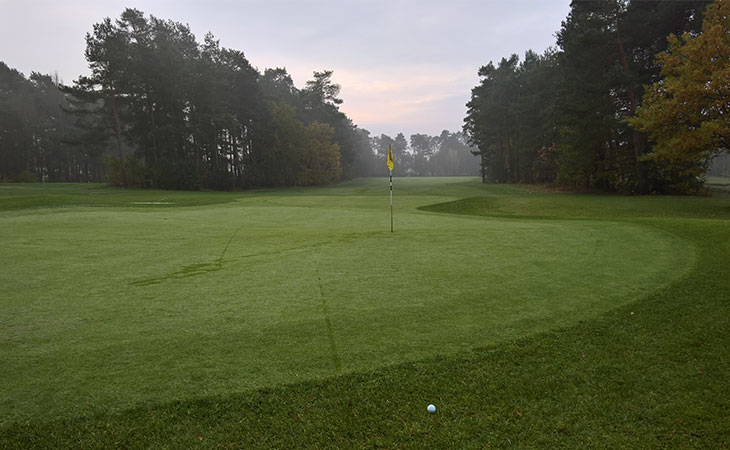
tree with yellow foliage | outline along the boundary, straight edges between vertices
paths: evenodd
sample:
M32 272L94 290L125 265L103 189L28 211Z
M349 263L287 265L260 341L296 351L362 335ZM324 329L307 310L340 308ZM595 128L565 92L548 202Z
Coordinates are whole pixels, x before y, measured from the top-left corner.
M662 79L647 88L635 117L628 120L635 129L647 132L656 143L647 157L686 176L698 176L703 173L709 160L715 155L730 148L730 44L730 0L716 0L706 8L701 34L694 36L686 33L680 37L670 34L668 51L657 55L657 61L662 67Z

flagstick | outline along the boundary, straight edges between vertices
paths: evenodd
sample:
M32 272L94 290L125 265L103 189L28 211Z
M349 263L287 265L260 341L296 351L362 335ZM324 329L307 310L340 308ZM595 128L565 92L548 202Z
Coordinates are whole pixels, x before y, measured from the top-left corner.
M392 170L390 170L390 199L391 227L391 232L393 232L393 195L392 174Z

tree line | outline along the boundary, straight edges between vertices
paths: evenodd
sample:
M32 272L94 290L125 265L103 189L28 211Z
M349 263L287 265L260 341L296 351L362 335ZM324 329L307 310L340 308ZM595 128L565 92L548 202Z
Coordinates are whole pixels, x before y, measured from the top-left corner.
M79 78L68 90L72 114L76 115L90 142L95 137L116 147L118 164L111 167L110 178L120 184L182 189L212 188L217 189L243 188L254 185L307 185L328 183L352 172L355 164L357 127L339 108L339 86L331 82L332 71L316 72L303 90L296 89L285 69L268 69L261 75L254 69L241 51L221 47L210 33L199 44L187 25L146 15L135 9L126 9L115 22L108 18L95 25L86 38L86 57L92 74ZM135 151L125 156L125 144Z
M78 182L95 181L101 179L106 171L102 156L103 150L96 146L88 146L76 141L73 133L76 121L63 111L68 105L66 98L59 88L60 82L57 76L45 75L34 72L27 78L17 71L0 62L0 180L35 181L42 178L49 181L71 181Z
M384 135L372 137L340 110L340 86L332 81L332 71L315 72L303 89L296 88L290 75L282 68L266 69L261 73L252 66L241 51L222 47L210 32L199 43L187 25L150 16L135 9L126 9L117 20L107 18L96 24L86 38L85 56L91 73L65 87L57 77L32 73L29 79L0 62L0 180L33 181L108 181L111 185L182 189L233 189L257 186L307 185L324 184L353 177L383 175L388 143L392 144L398 160L399 175L463 175L476 173L472 154L463 134L445 131L439 136L413 135L409 144L401 133L394 139Z
M392 149L395 162L393 174L397 176L475 176L479 174L479 161L475 156L476 148L469 144L467 136L462 132L451 132L445 129L437 137L422 133L412 134L408 140L403 133L398 133L395 138L384 134L370 138L370 157L362 168L362 176L377 176L383 174L389 148Z
M626 193L691 192L701 187L703 174L714 156L727 150L728 124L725 112L730 103L727 72L730 58L730 39L728 35L728 4L727 0L702 1L606 0L598 1L572 1L570 11L557 34L557 46L541 54L528 50L522 60L515 54L479 68L480 83L472 91L464 127L470 142L477 146L484 180L496 182L555 182L566 185ZM690 102L693 109L682 110ZM693 63L701 67L688 69Z
M181 189L227 189L263 186L323 184L359 175L360 161L371 153L369 136L339 110L339 85L332 82L332 71L316 72L303 89L297 89L285 69L266 69L262 74L255 70L241 51L221 47L210 32L199 43L187 25L150 16L135 9L126 9L116 21L106 17L87 34L85 56L91 72L66 87L51 77L34 73L28 78L0 63L0 180L100 181L103 177L113 185Z

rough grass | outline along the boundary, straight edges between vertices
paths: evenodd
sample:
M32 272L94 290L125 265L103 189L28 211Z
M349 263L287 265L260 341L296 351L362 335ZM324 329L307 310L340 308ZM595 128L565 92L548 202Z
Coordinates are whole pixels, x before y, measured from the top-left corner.
M728 258L730 252L729 199L631 198L533 194L521 187L483 187L474 181L410 180L404 182L395 236L376 230L388 222L378 210L384 202L368 180L334 188L256 193L225 205L176 209L178 221L159 225L184 245L165 244L164 261L186 253L205 254L193 236L206 231L213 235L244 215L272 234L238 240L254 223L215 239L204 266L169 264L169 271L140 267L128 286L113 281L126 296L77 305L75 330L81 334L105 319L99 353L86 358L83 335L65 347L49 343L65 334L34 330L72 324L74 318L43 310L48 301L31 301L21 321L8 315L26 303L2 301L3 323L29 330L10 330L19 338L44 336L45 342L3 342L3 354L13 350L18 372L5 362L3 377L25 372L32 401L6 394L18 402L5 406L4 416L25 413L28 419L7 421L0 429L0 445L7 447L389 447L667 447L723 448L729 446L730 406L725 393L730 385ZM154 235L155 211L100 208L57 212L27 210L4 213L0 222L21 231L52 216L50 243L67 240L73 223L89 237L106 228L108 249L90 237L91 249L113 252L113 242L141 240L141 230ZM248 273L256 266L267 281L256 298L260 303L296 288L288 307L265 305L246 322L242 313L228 329L220 316L241 310L240 302L224 301L227 286L242 283L232 273ZM241 361L241 341L227 341L270 316L275 307L276 326L265 326L258 356L283 373L277 378L267 374L260 387L237 386L229 380L256 377ZM78 372L78 359L97 363L96 374L111 385L107 399L93 376L59 384L20 369L35 357L36 369L67 376ZM358 303L358 294L381 285L414 295L401 304L373 295ZM149 346L178 356L149 363L133 342L146 332ZM399 272L367 263L369 251L392 259L407 251ZM162 249L149 238L128 251L146 261ZM76 405L54 419L34 409L52 407L59 397ZM114 223L131 214L144 225L137 228L122 222L129 235L118 236ZM102 404L79 403L79 387L92 390ZM278 247L273 254L244 257L251 246ZM204 364L185 367L185 352L204 359ZM136 394L131 407L117 397L119 389ZM103 274L126 271L124 263L98 269ZM123 362L110 375L104 357ZM180 375L197 372L211 376L192 381ZM244 269L232 258L257 259ZM310 381L293 382L292 372L304 373ZM309 315L312 323L306 326L290 319ZM285 263L286 277L270 275ZM437 404L437 414L425 413L427 403ZM358 268L363 279L347 288ZM182 302L167 303L199 287ZM415 208L436 203L429 213ZM486 285L500 292L491 300ZM41 289L26 296L31 300L45 292ZM519 277L533 272L535 283ZM78 274L70 270L65 279L76 280ZM209 390L190 392L189 387L202 386ZM182 307L188 320L174 315ZM276 229L294 220L298 226ZM402 269L420 263L416 272ZM143 390L131 384L150 382ZM3 274L3 284L16 278ZM144 324L143 313L155 318ZM517 295L522 302L504 302ZM328 232L314 230L327 223ZM204 292L209 301L196 301ZM175 387L165 392L164 381Z

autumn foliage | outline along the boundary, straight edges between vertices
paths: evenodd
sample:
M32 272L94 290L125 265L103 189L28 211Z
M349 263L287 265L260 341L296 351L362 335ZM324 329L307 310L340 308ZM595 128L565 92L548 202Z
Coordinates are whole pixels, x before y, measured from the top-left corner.
M657 54L657 61L662 67L662 79L648 87L635 117L630 120L631 125L641 131L647 132L655 142L652 151L645 157L671 165L689 175L701 175L712 157L728 148L730 136L730 122L727 115L730 105L730 0L715 0L706 10L701 34L695 36L685 32L682 36L669 35L669 51Z

